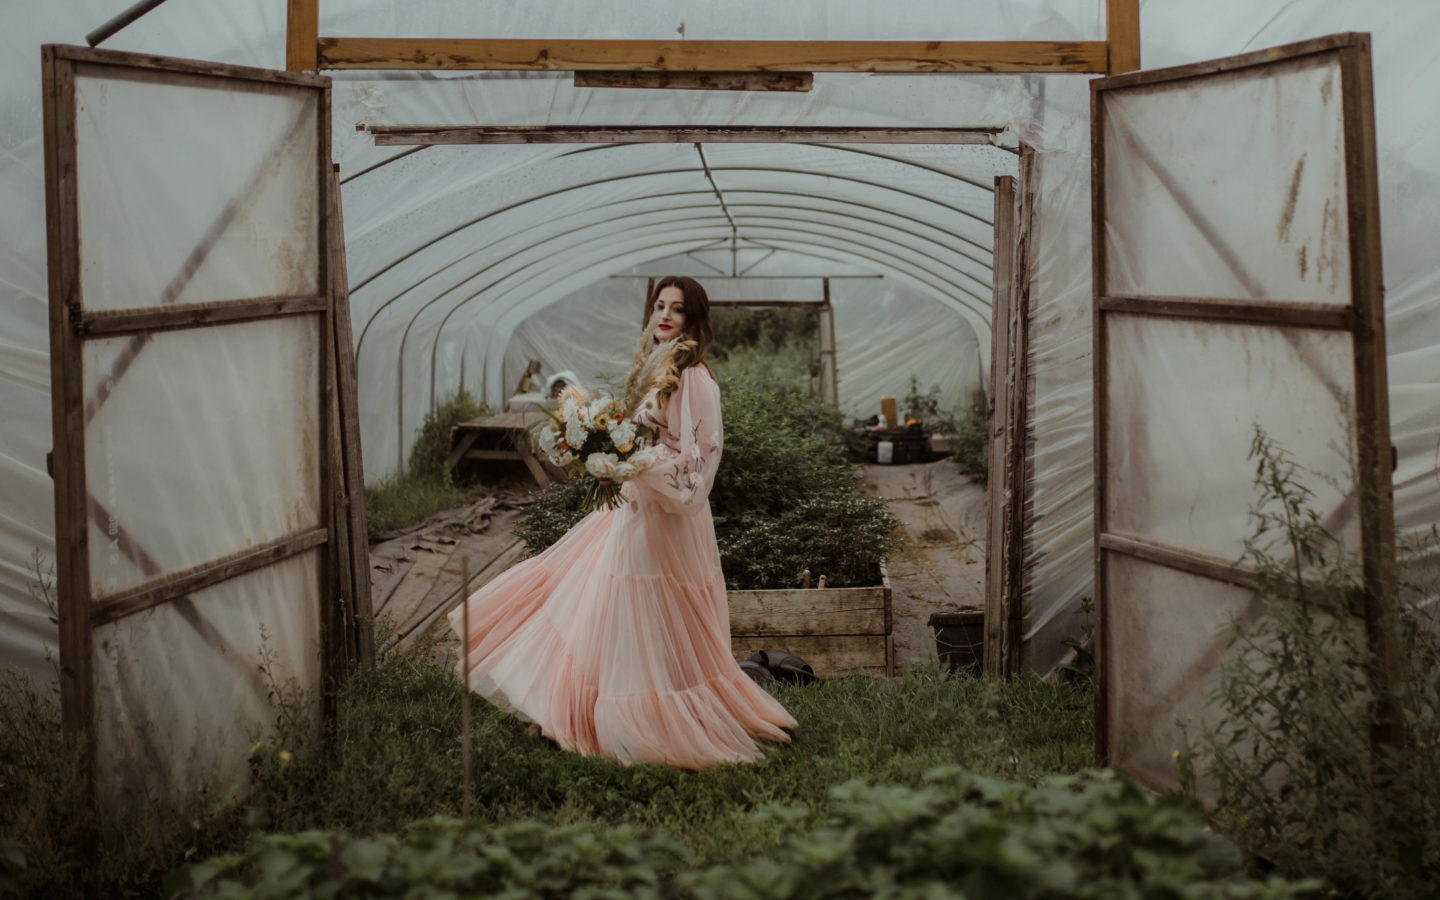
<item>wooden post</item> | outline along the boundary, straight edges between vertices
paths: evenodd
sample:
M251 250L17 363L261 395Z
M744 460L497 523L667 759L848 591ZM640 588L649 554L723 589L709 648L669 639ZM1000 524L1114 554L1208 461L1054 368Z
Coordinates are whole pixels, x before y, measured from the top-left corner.
M819 309L820 373L820 388L822 399L834 406L838 406L838 380L836 344L833 307L831 303L831 294L830 279L824 278L822 282L824 300Z
M90 609L91 603L89 560L88 493L84 447L85 409L82 348L75 321L84 313L81 283L74 68L51 47L42 47L43 120L45 147L51 381L55 507L56 582L60 633L61 720L64 733L72 739L83 741L83 757L87 780L93 777L94 746L90 740L94 709Z
M344 594L349 602L349 648L359 663L368 668L374 665L373 617L361 445L358 418L358 391L353 342L338 165L332 165L331 175L329 272L333 313L332 344L336 366L339 454L341 469L341 502L344 528L336 537L347 541L349 564L341 573Z
M1015 498L1009 496L1007 470L1007 441L1015 438L1008 428L1010 383L1014 373L1012 350L1011 300L1015 239L1015 179L1011 176L995 177L994 205L993 299L991 320L990 427L990 449L987 526L986 581L983 658L985 675L1004 675L1003 663L1009 612L1003 590L1007 560L1004 525L1008 506Z
M1007 386L1007 426L1010 436L1006 443L1007 459L1005 477L1010 499L1004 520L1005 570L1002 574L1002 595L1007 611L1003 665L1006 676L1020 672L1024 608L1025 562L1024 550L1030 487L1029 482L1031 445L1029 415L1033 388L1029 366L1030 280L1036 235L1035 199L1037 192L1034 148L1022 144L1017 187L1018 207L1016 217L1015 257L1012 263L1009 318L1011 370L1013 374Z
M461 588L462 634L460 644L460 666L462 685L462 777L463 781L462 816L465 827L469 828L471 813L471 750L472 740L471 709L471 691L469 681L468 655L470 639L470 625L468 588L470 583L469 570L469 558L467 554L461 558L462 575Z
M1113 75L1134 71L1141 68L1139 0L1106 0L1106 41L1108 49L1107 74Z
M290 71L313 71L318 69L319 0L288 0L286 43L286 68Z
M1371 739L1376 746L1400 746L1406 741L1394 692L1403 677L1399 653L1398 584L1392 474L1392 458L1380 230L1380 213L1370 36L1356 35L1352 46L1342 48L1339 54L1341 68L1352 307L1360 313L1353 331L1355 353L1357 498L1360 511L1362 573L1366 597L1364 618L1374 666L1372 676L1376 694Z

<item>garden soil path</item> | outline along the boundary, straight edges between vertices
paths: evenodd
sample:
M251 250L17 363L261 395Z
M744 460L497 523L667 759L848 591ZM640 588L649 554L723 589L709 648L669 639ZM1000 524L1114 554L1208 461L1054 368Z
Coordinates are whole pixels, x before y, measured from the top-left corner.
M946 459L935 462L911 465L866 465L860 491L868 496L889 498L889 509L902 523L903 546L886 563L892 587L892 614L896 674L912 663L937 659L935 638L927 623L930 614L984 610L986 550L987 487L959 472L954 460Z

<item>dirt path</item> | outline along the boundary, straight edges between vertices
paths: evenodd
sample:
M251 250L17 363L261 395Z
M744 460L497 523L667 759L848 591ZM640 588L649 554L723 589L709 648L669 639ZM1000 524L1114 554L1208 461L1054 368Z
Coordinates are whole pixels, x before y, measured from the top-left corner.
M985 486L959 473L953 461L947 459L931 463L903 466L867 465L860 489L865 495L892 498L888 508L902 523L903 547L887 562L892 588L892 615L897 675L911 662L936 659L935 639L926 622L932 613L983 610L986 550L985 539L987 495Z

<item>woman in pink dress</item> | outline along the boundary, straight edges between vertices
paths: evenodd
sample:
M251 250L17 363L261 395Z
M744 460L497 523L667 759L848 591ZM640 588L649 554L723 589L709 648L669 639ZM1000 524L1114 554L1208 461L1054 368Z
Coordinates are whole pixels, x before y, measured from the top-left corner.
M650 298L650 313L627 385L626 406L653 433L649 444L658 461L621 489L625 502L618 509L594 511L544 552L511 568L468 598L470 626L458 671L471 689L528 721L561 746L587 755L601 754L626 763L664 763L693 770L728 761L752 761L763 755L762 741L786 741L796 721L740 669L731 655L727 598L708 498L720 461L723 438L719 389L703 360L713 334L706 291L692 278L661 278ZM458 606L448 618L457 634L462 630L462 609Z

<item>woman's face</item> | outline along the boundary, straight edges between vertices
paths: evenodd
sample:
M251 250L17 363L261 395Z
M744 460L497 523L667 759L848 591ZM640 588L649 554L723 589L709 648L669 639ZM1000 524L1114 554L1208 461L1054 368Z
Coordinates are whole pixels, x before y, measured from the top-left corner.
M680 335L684 327L685 317L683 310L685 296L679 287L672 285L664 288L657 294L652 312L651 324L655 327L655 334L657 342L667 341Z

